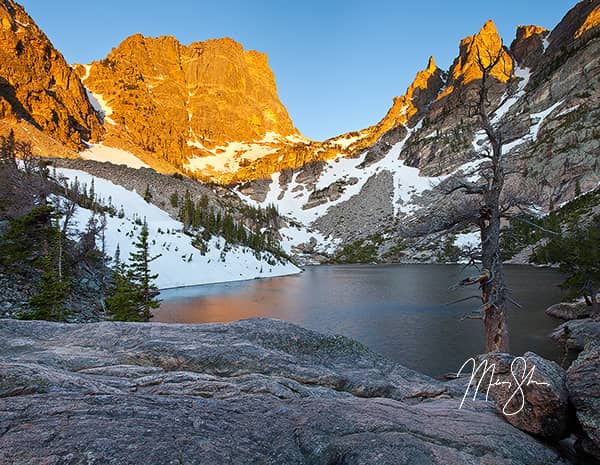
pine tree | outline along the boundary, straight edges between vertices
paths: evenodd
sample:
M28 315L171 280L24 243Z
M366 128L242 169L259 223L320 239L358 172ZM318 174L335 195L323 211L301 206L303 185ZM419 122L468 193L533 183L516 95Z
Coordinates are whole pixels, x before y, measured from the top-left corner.
M65 272L62 262L62 249L61 245L63 240L62 233L57 226L51 230L48 253L41 259L42 273L38 288L38 293L31 298L29 302L32 311L24 316L25 319L39 319L55 321L64 321L68 313L65 303L71 287L71 281Z
M0 238L0 263L11 269L18 271L22 268L23 262L30 261L34 261L45 254L45 240L51 236L52 227L51 224L51 219L54 214L54 210L53 206L43 205L34 208L30 212L23 216L10 221L9 227L5 234Z
M113 282L108 291L106 302L109 314L115 321L142 321L138 309L138 293L136 287L129 277L127 267L120 259L120 247L117 245L115 256L115 265L114 269Z
M156 297L158 290L153 281L158 277L158 274L151 274L149 264L160 256L150 257L148 239L149 235L148 226L145 218L137 241L134 245L136 250L130 253L128 269L129 278L135 285L137 289L138 307L138 312L143 321L148 321L152 316L151 310L159 306L160 302Z
M600 315L600 215L596 215L587 226L583 226L579 224L575 225L564 235L551 238L547 243L536 248L532 257L533 261L540 264L551 263L559 263L559 269L567 277L560 287L566 290L568 298L583 297L587 304L591 306L594 315Z
M172 193L170 197L170 202L172 207L177 208L179 205L179 195L177 191L176 191Z
M151 193L149 184L147 184L145 192L143 197L146 202L149 203L152 201L152 193Z
M95 203L96 199L95 189L94 178L92 178L91 181L89 193L89 207L93 208Z

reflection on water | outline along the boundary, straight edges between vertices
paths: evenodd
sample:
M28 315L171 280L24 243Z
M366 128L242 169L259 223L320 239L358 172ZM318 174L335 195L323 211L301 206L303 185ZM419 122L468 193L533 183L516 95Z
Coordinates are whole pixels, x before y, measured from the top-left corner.
M466 359L481 352L483 348L483 325L481 320L460 319L476 310L479 304L475 299L448 306L447 303L478 293L476 288L448 289L467 274L460 266L444 265L343 265L310 267L302 275L168 290L161 292L162 305L155 313L154 321L185 323L223 322L254 317L266 317L283 319L315 330L340 334L359 340L379 352L407 366L435 376L457 370ZM546 337L559 323L544 314L544 308L560 300L561 294L556 285L562 280L557 271L510 265L507 269L507 281L513 296L524 308L510 307L511 351L516 354L532 351L559 361L561 354L560 348Z

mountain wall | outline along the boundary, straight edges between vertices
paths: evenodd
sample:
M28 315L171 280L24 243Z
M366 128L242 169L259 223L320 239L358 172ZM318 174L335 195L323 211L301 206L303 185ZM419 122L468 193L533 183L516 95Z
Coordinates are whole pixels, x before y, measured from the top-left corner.
M129 151L160 172L180 171L196 179L231 186L245 202L263 207L274 202L293 225L314 232L312 244L342 245L376 236L379 255L398 249L407 225L421 224L457 208L455 197L445 195L442 187L454 177L466 175L473 183L482 181L475 169L483 162L487 143L476 114L481 74L479 63L487 64L496 53L500 56L491 73L487 106L493 125L501 135L507 168L507 191L526 194L544 212L596 187L600 181L599 151L600 143L600 0L583 0L577 3L552 31L536 25L519 26L511 43L504 42L492 21L487 21L477 33L460 40L456 59L448 70L439 69L432 56L402 96L395 97L388 112L375 125L323 141L306 140L295 128L278 96L274 77L264 54L247 50L229 38L182 45L172 37L149 38L138 34L127 38L103 60L71 69L22 9L11 1L2 0L2 78L6 83L0 90L0 131L18 124L19 137L28 137L50 154L64 156L82 148L81 139L94 140ZM443 221L420 229L443 229L447 224Z
M279 100L274 77L265 54L243 49L242 45L228 38L182 45L173 37L150 38L137 34L126 39L105 58L86 67L78 66L78 71L85 84L104 106L104 122L110 144L135 150L143 150L181 169L190 157L218 157L230 142L248 142L263 140L270 132L282 138L298 134L285 108Z
M19 121L23 121L31 133L43 132L68 148L76 151L83 148L82 140L97 140L103 131L99 118L89 102L80 80L46 36L20 5L11 0L0 0L0 120L11 125L5 124L0 127L4 132Z

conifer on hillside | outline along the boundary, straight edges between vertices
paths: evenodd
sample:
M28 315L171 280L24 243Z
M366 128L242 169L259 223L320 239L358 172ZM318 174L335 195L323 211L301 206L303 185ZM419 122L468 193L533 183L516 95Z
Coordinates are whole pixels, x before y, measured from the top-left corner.
M142 321L138 312L137 297L137 289L133 282L129 278L127 267L120 259L120 248L118 244L115 255L115 262L112 286L109 288L106 300L109 315L115 320L120 321Z

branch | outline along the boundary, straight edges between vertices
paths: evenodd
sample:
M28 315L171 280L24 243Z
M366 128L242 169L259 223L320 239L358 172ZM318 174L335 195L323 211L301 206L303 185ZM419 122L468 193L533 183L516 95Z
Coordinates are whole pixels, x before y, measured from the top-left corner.
M513 299L510 296L506 295L506 299L518 308L521 309L523 308L523 306Z
M443 192L447 195L451 194L456 191L462 190L465 194L470 195L481 195L485 193L486 189L485 187L476 185L472 183L460 182L459 184L450 189Z
M516 217L512 217L511 220L515 220L529 225L548 234L553 235L558 237L562 237L562 233L561 233L547 229L528 220L524 218Z
M463 279L459 284L461 286L466 286L475 284L479 283L479 284L487 282L491 279L491 275L489 270L485 269L483 269L480 275L475 277L471 277Z
M468 297L453 301L453 302L446 303L445 306L449 306L469 300L476 299L477 299L481 300L481 296L470 296Z
M472 315L464 314L460 319L460 321L463 321L467 319L472 319L483 320L483 316L481 315Z

